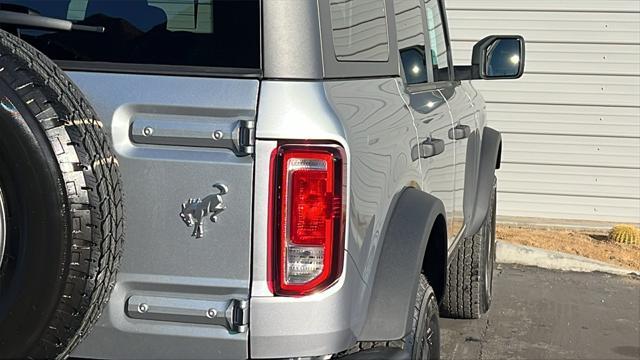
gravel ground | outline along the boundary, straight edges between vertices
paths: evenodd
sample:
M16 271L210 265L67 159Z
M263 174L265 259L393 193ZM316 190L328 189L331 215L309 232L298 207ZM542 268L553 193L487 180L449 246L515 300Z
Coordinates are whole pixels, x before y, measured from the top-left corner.
M607 240L608 236L606 232L594 230L564 229L547 229L518 227L503 225L497 225L497 238L512 243L571 254L609 263L614 266L626 268L640 272L640 245L622 244Z
M640 359L640 278L595 273L564 272L516 265L500 264L494 278L494 300L490 311L478 321L441 319L442 335L442 359Z

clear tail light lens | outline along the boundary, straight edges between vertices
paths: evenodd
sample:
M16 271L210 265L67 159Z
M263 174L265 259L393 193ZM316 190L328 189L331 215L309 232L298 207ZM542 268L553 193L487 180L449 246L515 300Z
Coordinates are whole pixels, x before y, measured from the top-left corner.
M344 249L344 209L343 152L340 147L331 145L324 146L314 145L282 145L273 154L271 168L272 175L270 221L271 230L270 249L270 274L272 289L275 294L299 296L322 290L332 284L341 275Z

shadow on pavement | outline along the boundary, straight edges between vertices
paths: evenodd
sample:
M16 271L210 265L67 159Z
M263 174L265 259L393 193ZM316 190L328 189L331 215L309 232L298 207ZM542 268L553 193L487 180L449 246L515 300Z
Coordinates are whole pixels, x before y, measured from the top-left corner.
M494 278L494 298L490 311L478 320L462 320L442 319L442 359L640 359L640 279L599 273L585 273L563 272L523 266L500 264Z

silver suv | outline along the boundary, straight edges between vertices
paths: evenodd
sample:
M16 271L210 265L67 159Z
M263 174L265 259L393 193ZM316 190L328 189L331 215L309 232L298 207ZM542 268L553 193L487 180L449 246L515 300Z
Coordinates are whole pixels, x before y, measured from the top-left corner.
M475 45L470 66L453 66L444 2L440 0L0 0L0 121L0 357L164 358L168 359L289 358L437 358L439 354L439 317L476 318L489 309L495 252L495 169L500 168L501 134L486 126L485 103L468 79L518 79L524 70L524 40L518 36L489 36Z

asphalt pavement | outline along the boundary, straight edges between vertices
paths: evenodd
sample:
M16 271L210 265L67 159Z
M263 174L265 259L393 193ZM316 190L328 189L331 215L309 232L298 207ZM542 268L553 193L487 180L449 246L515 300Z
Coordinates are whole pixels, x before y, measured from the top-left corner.
M442 337L442 359L640 359L640 277L622 276L595 272L591 273L568 272L516 265L499 264L494 279L494 298L490 311L478 320L461 320L441 319Z

